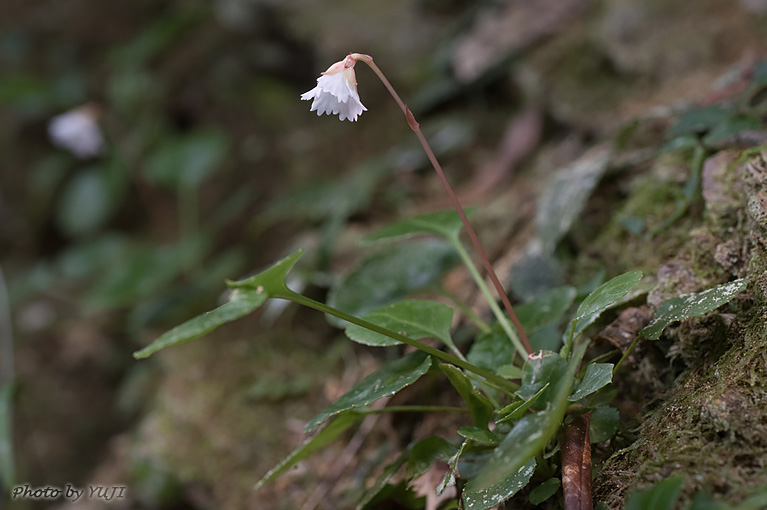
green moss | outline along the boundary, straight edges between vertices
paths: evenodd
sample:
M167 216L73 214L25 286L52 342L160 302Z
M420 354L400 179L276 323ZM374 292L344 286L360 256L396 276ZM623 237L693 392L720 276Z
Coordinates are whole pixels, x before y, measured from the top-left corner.
M749 260L726 271L712 254L721 239L714 234L730 217L744 214L747 193L724 187L717 196L727 198L726 208L716 209L722 203L712 204L708 196L706 216L688 214L687 220L653 240L639 252L626 257L662 262L664 257L657 255L663 238L677 240L676 251L673 258L686 266L697 285L707 285L726 280L735 273L753 278L749 289L718 313L687 321L666 331L666 341L672 340L667 355L678 360L652 359L659 344L646 345L635 372L619 375L618 385L650 379L652 370L657 374L671 374L683 370L674 382L653 395L644 397L645 411L655 405L641 425L637 441L605 462L602 477L595 494L611 508L622 508L628 490L645 489L667 476L678 474L685 477L682 507L700 490L710 491L715 499L735 505L744 500L750 490L762 486L767 465L767 395L764 390L767 377L767 328L763 319L767 306L767 258L762 231L752 222L728 223L728 240L737 246L750 245ZM639 187L626 204L641 204L639 196L653 196L648 185ZM738 185L740 173L720 173L726 177L720 184ZM670 279L668 292L685 282ZM712 214L717 209L725 214Z

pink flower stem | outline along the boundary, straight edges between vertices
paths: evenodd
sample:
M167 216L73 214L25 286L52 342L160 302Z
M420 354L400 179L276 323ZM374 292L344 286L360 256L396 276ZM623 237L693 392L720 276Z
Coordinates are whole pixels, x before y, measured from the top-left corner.
M441 181L454 208L459 215L475 249L509 316L528 354L532 354L533 350L530 343L496 274L486 254L457 197L445 175L438 161L420 128L412 113L399 96L388 80L369 55L355 53L350 55L353 59L361 61L368 65L380 79L405 115L409 126L415 133Z

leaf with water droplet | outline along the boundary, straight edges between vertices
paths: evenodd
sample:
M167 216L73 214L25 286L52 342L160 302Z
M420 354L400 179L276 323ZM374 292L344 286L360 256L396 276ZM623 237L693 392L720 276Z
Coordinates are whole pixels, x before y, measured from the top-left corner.
M467 484L463 492L464 503L466 510L487 510L507 500L528 484L536 466L536 460L532 458L509 474L505 476L502 480L488 487L480 488L475 488L471 481Z
M699 293L676 297L662 302L659 306L653 318L647 326L640 332L640 336L653 340L657 340L663 331L670 323L702 315L717 308L733 299L738 294L746 289L748 283L747 279L739 279L704 291Z
M348 410L365 406L381 398L392 395L412 384L428 371L431 365L431 357L419 351L412 353L386 365L358 383L348 392L335 402L330 405L309 421L305 427L305 432L309 433L333 416Z

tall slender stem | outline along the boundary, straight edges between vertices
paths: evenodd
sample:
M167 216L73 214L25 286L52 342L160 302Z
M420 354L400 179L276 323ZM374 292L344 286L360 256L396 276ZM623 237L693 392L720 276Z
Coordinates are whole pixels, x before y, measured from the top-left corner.
M350 56L368 65L379 78L397 103L405 115L409 126L415 133L441 181L454 208L460 217L475 249L492 283L516 329L524 349L519 351L526 358L523 353L532 354L533 350L506 294L485 252L458 199L444 173L441 166L428 143L412 113L401 99L388 80L369 55L355 53Z
M349 314L287 289L279 293L275 293L272 297L286 299L331 315L369 330L378 333L416 348L441 360L457 366L484 378L489 385L504 392L512 393L518 389L517 385L489 371L476 366L466 361L406 336Z
M494 315L514 346L516 351L524 358L525 348L506 317L491 294L488 288L466 250L458 239L454 238L451 241L476 283L480 291L487 301Z

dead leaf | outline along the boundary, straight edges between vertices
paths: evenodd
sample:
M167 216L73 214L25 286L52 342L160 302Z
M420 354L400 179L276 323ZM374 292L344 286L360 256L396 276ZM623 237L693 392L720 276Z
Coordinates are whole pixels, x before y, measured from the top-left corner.
M566 426L563 434L564 438L562 442L562 482L564 497L564 510L592 510L593 506L592 495L592 474L591 449L589 431L591 412L575 417L573 422Z

